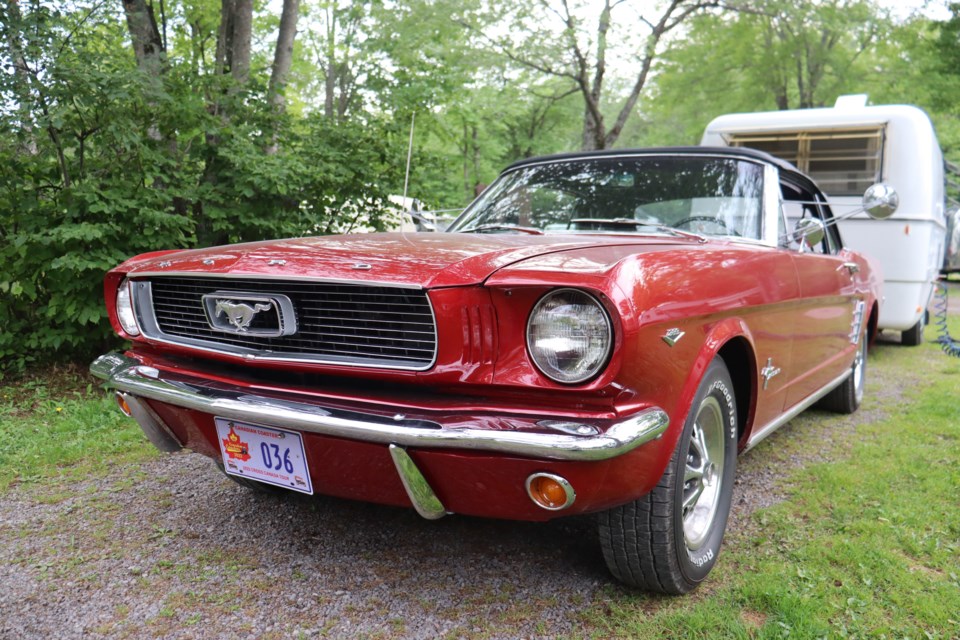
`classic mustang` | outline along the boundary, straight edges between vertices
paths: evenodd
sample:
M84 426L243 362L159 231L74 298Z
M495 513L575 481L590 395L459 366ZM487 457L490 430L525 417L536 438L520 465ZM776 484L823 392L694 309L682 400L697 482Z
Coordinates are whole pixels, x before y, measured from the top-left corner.
M306 238L140 255L109 271L104 284L111 322L130 350L104 355L91 365L154 444L165 452L186 448L210 457L233 480L253 489L324 494L414 508L430 520L452 513L526 521L597 512L603 556L618 580L654 591L685 593L700 584L717 560L730 506L737 456L816 401L841 412L854 412L863 397L866 349L877 325L880 277L866 258L844 249L824 196L810 180L789 165L758 151L697 147L585 153L531 159L511 165L444 233L370 234ZM866 195L864 208L880 217L892 213L896 194L878 184Z

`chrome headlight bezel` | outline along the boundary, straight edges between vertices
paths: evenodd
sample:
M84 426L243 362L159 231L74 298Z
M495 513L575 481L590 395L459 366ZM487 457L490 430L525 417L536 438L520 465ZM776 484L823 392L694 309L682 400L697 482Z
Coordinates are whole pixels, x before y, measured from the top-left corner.
M582 384L591 380L601 373L608 364L614 343L613 324L606 309L597 296L584 290L573 288L562 288L552 290L543 295L532 308L527 320L526 333L527 354L537 370L552 381L567 385ZM565 320L575 322L572 336L551 335L538 335L540 327L544 322L544 315L554 313L561 307L571 306L590 309L590 317L584 318L581 313L566 311ZM552 352L543 342L559 338L584 343L586 355L576 362L568 362L574 366L560 366L560 360L563 356L555 348ZM557 304L558 300L562 301L564 297L568 298L566 304Z
M133 305L133 297L131 289L131 282L125 278L118 288L115 301L117 317L119 323L124 332L131 336L139 336L141 333L136 319L136 315Z

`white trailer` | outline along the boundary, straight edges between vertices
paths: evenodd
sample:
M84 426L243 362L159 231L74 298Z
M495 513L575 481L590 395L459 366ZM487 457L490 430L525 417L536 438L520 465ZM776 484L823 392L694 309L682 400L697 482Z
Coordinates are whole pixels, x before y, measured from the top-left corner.
M946 206L944 159L932 124L926 113L917 107L905 105L866 106L866 96L841 96L834 108L809 109L722 115L708 124L700 144L714 146L742 146L760 149L792 163L813 178L829 197L836 216L860 205L863 192L873 183L884 182L895 188L901 200L896 215L886 220L873 220L862 212L838 224L846 246L875 257L883 269L885 300L880 310L879 328L902 332L902 343L911 345L922 343L927 307L945 256Z

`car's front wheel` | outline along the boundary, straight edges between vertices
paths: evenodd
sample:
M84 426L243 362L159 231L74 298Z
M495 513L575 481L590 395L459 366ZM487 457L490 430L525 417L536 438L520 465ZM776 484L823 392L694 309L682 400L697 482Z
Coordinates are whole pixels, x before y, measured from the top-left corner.
M723 361L717 357L709 367L699 387L673 456L658 485L647 495L633 502L602 512L599 516L599 535L606 564L615 577L624 583L652 591L675 594L688 593L702 582L717 560L730 508L736 463L737 439L736 404L731 378Z

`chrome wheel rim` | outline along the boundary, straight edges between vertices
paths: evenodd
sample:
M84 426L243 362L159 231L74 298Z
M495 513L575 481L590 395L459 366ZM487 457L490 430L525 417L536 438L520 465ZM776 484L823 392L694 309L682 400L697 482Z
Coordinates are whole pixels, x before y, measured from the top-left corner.
M857 404L861 403L864 393L866 346L866 340L862 338L858 347L853 366L854 386L854 393Z
M725 463L725 426L723 409L716 397L708 396L699 406L691 434L685 463L682 502L683 533L687 548L692 551L698 550L707 540L718 510Z

